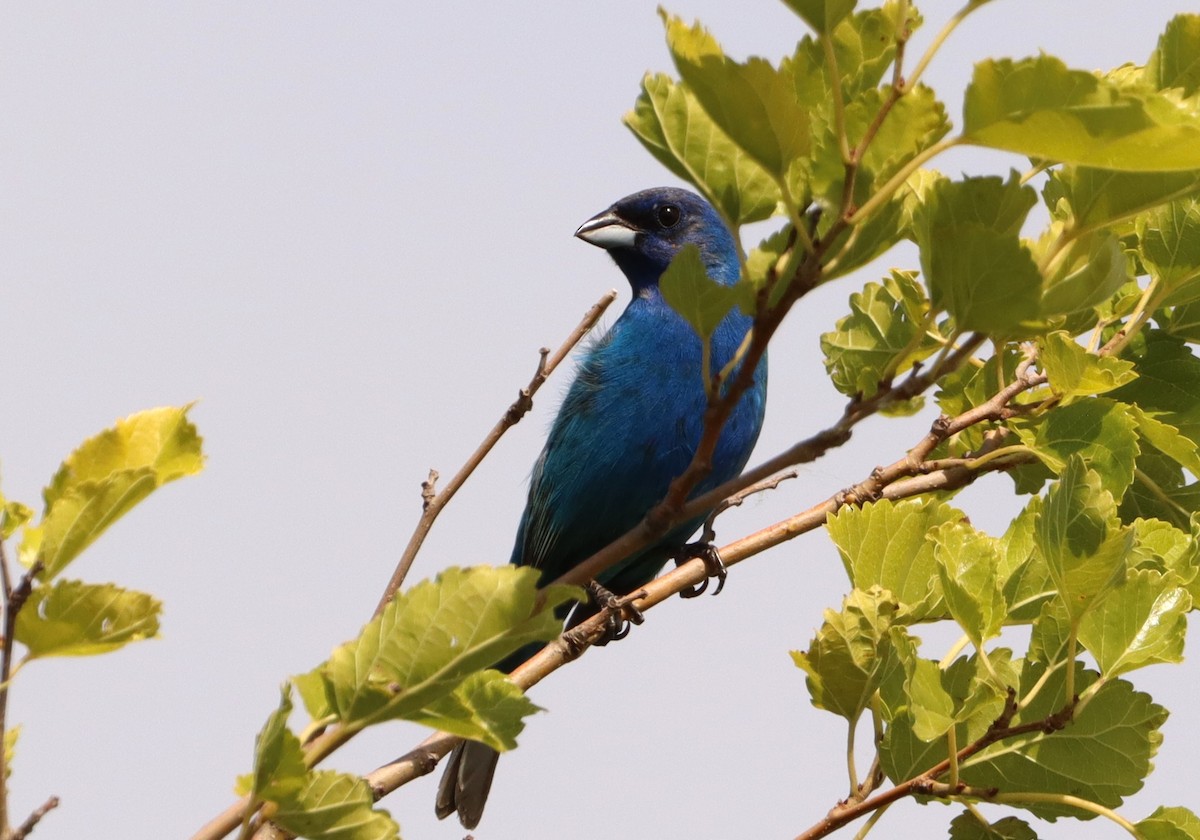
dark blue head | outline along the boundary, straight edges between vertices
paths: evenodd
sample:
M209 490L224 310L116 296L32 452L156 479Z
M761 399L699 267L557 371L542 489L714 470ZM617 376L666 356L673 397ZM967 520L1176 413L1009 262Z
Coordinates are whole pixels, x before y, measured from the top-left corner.
M678 188L660 187L641 191L621 199L606 210L583 223L576 232L576 236L608 251L632 285L635 294L656 286L661 275L680 248L689 243L698 246L709 274L720 283L732 284L738 281L739 265L735 242L721 217L709 203L694 193Z

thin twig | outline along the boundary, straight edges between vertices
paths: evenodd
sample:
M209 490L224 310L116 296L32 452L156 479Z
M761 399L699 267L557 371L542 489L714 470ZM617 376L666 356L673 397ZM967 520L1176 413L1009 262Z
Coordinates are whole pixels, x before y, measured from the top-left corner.
M440 513L508 429L517 423L532 408L532 397L551 374L593 327L617 296L616 290L610 290L593 305L558 349L551 355L548 347L541 350L537 369L531 380L460 469L440 491L434 492L438 473L431 469L428 480L422 484L423 511L420 518L396 568L384 591L374 614L378 616L399 590L426 537Z
M30 815L10 836L10 840L24 840L33 830L43 817L51 811L59 806L61 800L56 796L50 796L43 804L33 811Z
M0 838L7 840L13 836L9 818L7 781L8 769L4 746L7 735L7 707L12 667L15 627L17 616L31 593L35 577L43 568L42 560L38 560L25 572L15 588L11 588L8 570L8 562L3 541L0 541L0 571L3 575L4 585L3 600L3 641L0 650Z
M789 470L768 477L749 486L726 498L714 508L705 521L700 541L704 543L712 543L716 536L714 526L716 518L729 509L740 506L751 496L775 489L784 481L797 478L799 474L797 470Z
M819 822L803 833L797 836L796 840L818 840L864 815L888 806L898 800L911 795L947 796L962 793L966 786L960 785L953 788L936 781L951 768L952 761L947 757L926 771L861 802L845 802L835 807ZM1014 692L1010 690L1009 697L1001 714L981 737L955 753L954 759L960 763L995 743L1022 735L1037 732L1048 734L1062 730L1072 719L1075 707L1071 704L1045 718L1013 726L1011 722L1018 709Z

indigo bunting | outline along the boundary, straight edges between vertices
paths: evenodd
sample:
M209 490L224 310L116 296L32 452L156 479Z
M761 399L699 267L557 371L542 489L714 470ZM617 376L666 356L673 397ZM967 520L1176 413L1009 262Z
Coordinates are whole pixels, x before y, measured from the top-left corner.
M708 274L719 283L732 286L740 277L736 242L718 213L698 195L676 188L654 188L630 195L580 225L575 236L608 251L631 285L632 300L608 332L588 346L533 471L525 510L520 522L510 563L541 569L543 582L554 580L635 526L666 495L670 482L688 467L701 437L706 402L701 339L662 298L657 283L673 257L685 244L697 245ZM468 830L478 825L499 754L485 745L467 741L451 754L438 791L436 813L440 819L456 811ZM696 496L741 473L757 440L765 410L767 367L765 356L754 372L753 386L741 397L718 438L710 473L692 492ZM607 570L597 581L619 595L634 591L652 579L704 521L705 514L674 528L660 540ZM718 326L711 339L711 375L731 360L751 325L751 318L735 308ZM496 666L509 672L541 647L534 644ZM596 611L577 606L571 624Z

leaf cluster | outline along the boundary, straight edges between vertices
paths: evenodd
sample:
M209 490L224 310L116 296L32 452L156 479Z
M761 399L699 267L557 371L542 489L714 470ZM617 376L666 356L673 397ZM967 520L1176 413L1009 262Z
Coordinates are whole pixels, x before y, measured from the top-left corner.
M652 155L710 199L733 227L771 219L777 229L745 254L739 286L720 290L682 255L667 297L703 338L736 305L755 316L755 329L769 332L803 294L866 264L903 239L916 244L920 263L855 286L847 313L820 340L831 384L849 399L847 418L868 412L913 413L924 404L915 383L933 383L933 398L951 430L920 463L921 471L955 471L955 488L993 471L1005 471L1028 502L1002 538L981 533L944 495L843 507L826 527L849 575L851 592L794 661L805 673L813 704L855 724L869 714L879 735L874 776L850 791L848 802L863 802L884 778L914 794L1009 803L1042 818L1110 816L1147 776L1167 712L1128 680L1142 666L1181 662L1188 613L1197 602L1200 523L1200 182L1200 16L1183 14L1169 21L1153 55L1103 73L1074 69L1053 56L986 58L975 65L956 130L922 72L960 21L986 4L972 1L947 22L915 67L906 64L909 37L924 20L910 2L859 10L854 0L785 0L811 32L780 60L731 58L704 26L661 13L677 77L649 74L626 124ZM1013 153L1017 168L1006 175L944 175L930 165L941 151L968 144ZM920 656L920 626L951 621L963 632L961 645L937 660ZM971 811L953 827L954 836L1034 836L1021 820L989 828ZM1195 818L1167 808L1149 821L1186 834ZM1029 627L1028 647L1014 649L1007 627ZM991 350L963 360L960 348L986 342Z
M466 569L448 568L434 580L420 582L392 600L354 639L336 648L327 661L283 687L281 702L257 737L253 772L239 781L239 791L257 805L266 804L261 815L294 835L315 838L376 838L397 836L399 829L386 811L376 808L370 787L359 776L312 768L319 760L362 729L391 720L407 720L487 744L498 751L513 749L526 717L538 710L518 687L490 666L528 645L555 639L563 629L554 608L582 595L576 587L554 586L538 590L536 569L482 566ZM293 683L313 723L302 737L288 729Z
M49 657L97 655L120 649L129 643L157 637L162 604L154 596L108 583L89 583L60 576L107 529L165 483L200 472L203 467L202 441L187 415L191 406L158 408L133 414L84 442L66 458L43 491L43 512L37 520L29 505L0 496L0 596L3 600L4 644L0 657L0 732L5 746L0 776L7 778L11 770L19 727L9 726L6 717L7 697L18 670L28 662ZM4 542L17 540L17 557L26 570L18 580L9 564ZM0 832L10 835L6 790L0 782ZM47 807L24 824L31 829Z

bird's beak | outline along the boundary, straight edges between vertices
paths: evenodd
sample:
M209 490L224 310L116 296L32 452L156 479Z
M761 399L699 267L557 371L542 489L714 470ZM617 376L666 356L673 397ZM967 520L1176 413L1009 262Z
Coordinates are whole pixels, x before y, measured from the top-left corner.
M633 247L638 233L609 209L585 221L575 232L576 236L589 243L608 250Z

